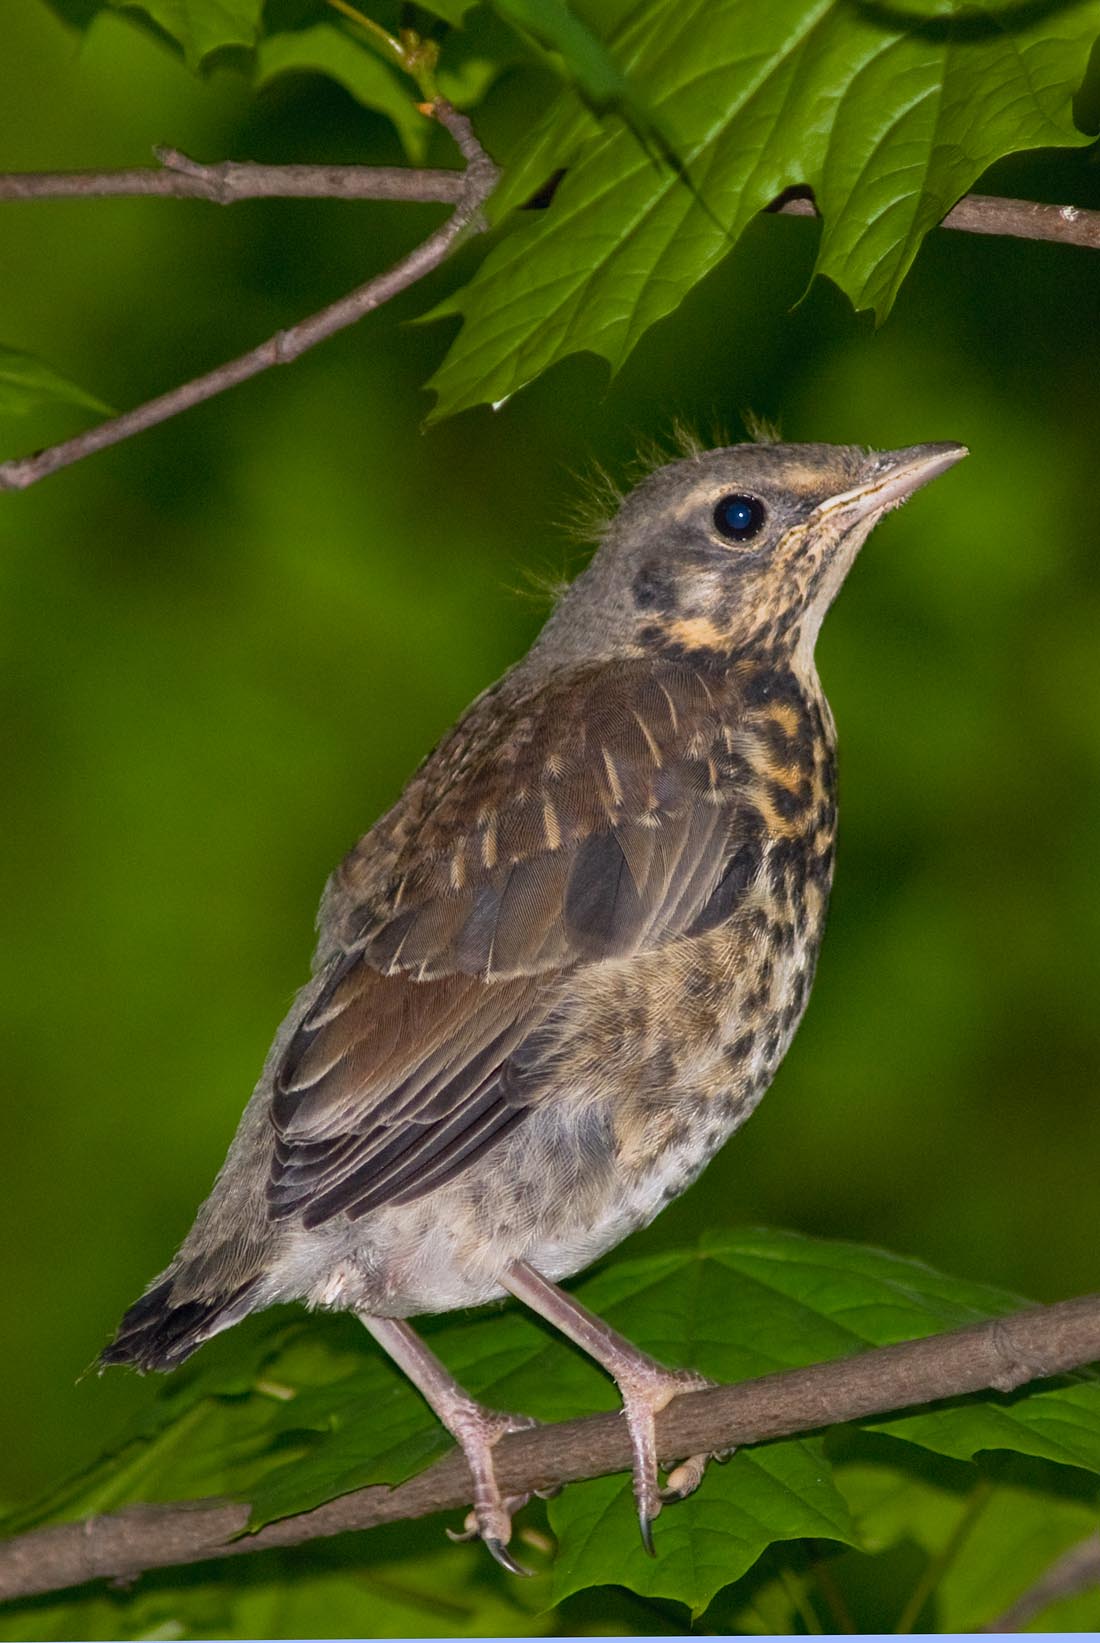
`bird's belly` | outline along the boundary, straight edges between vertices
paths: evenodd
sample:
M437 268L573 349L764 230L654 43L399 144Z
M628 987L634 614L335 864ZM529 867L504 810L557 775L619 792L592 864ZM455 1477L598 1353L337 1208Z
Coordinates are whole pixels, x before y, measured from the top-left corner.
M791 1042L805 1008L816 955L818 930L813 931L772 962L769 984L746 997L733 996L712 1031L684 1035L671 1084L650 1102L629 1102L614 1115L618 1146L598 1214L583 1223L543 1238L524 1257L548 1278L567 1277L609 1251L627 1236L650 1223L663 1208L690 1187L732 1134L749 1118L767 1090Z
M661 1153L643 1169L615 1170L598 1213L582 1222L558 1227L534 1241L523 1257L545 1276L556 1279L572 1276L613 1249L629 1235L649 1224L667 1204L679 1196L694 1182L731 1133L749 1114L748 1106L733 1120L701 1106L691 1115L685 1114L684 1134L664 1147Z
M552 1281L570 1277L609 1252L690 1186L739 1121L722 1124L701 1114L701 1122L641 1171L602 1167L569 1190L560 1166L565 1147L552 1147L539 1163L540 1148L528 1144L519 1157L505 1146L491 1167L478 1171L474 1195L463 1182L427 1200L381 1212L360 1223L337 1223L322 1261L314 1232L302 1283L294 1286L313 1306L401 1317L477 1306L507 1296L500 1276L511 1262L523 1259Z

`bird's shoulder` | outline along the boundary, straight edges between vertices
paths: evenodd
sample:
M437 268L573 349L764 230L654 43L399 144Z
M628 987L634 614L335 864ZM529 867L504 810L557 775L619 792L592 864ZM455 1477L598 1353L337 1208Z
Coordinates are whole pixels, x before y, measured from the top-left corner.
M380 969L470 969L484 953L476 916L478 905L498 908L502 888L511 885L521 903L524 879L543 902L564 901L587 852L598 869L601 839L670 832L696 806L720 807L729 796L739 762L739 731L744 709L741 681L736 673L692 666L689 662L648 658L559 670L535 680L518 668L477 698L414 774L396 804L356 845L332 875L321 910L322 942L330 950L366 949ZM457 946L444 933L447 925L467 931ZM529 923L521 906L518 926Z

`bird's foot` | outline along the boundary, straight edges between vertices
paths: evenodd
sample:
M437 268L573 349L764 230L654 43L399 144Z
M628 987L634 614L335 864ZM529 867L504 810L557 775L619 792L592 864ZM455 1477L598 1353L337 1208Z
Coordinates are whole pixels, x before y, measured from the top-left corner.
M682 1498L698 1486L709 1456L695 1455L672 1469L665 1493L660 1489L655 1430L657 1414L679 1394L709 1388L716 1383L693 1371L669 1369L640 1349L525 1261L514 1262L502 1277L506 1289L569 1337L612 1376L620 1392L632 1447L634 1495L644 1547L653 1555L652 1524L665 1501Z
M507 1434L530 1429L539 1423L532 1417L506 1414L488 1409L472 1400L464 1400L448 1409L447 1424L463 1451L474 1481L473 1504L462 1531L446 1531L452 1540L461 1541L480 1538L496 1561L513 1574L528 1575L532 1572L519 1564L508 1550L513 1516L530 1498L530 1494L502 1496L495 1474L493 1448Z
M649 1555L655 1555L652 1527L664 1504L685 1498L700 1485L710 1455L704 1454L690 1457L670 1470L664 1490L659 1484L655 1429L657 1414L681 1393L707 1389L717 1383L691 1370L669 1370L653 1360L640 1359L619 1370L616 1379L621 1394L633 1452L633 1490L643 1545Z

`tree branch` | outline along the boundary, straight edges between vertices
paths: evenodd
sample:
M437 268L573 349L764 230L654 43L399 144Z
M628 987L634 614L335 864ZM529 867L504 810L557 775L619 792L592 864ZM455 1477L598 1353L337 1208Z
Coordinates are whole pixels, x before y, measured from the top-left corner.
M1063 1373L1100 1359L1100 1295L1092 1295L806 1368L678 1396L658 1417L657 1442L661 1460L756 1443L990 1389L1007 1394L1031 1380ZM341 1497L311 1511L274 1522L240 1539L250 1514L248 1505L215 1500L132 1507L113 1514L32 1531L0 1544L0 1600L28 1596L103 1578L130 1579L150 1568L180 1565L297 1544L347 1531L467 1506L472 1484L464 1458L454 1450L429 1469L397 1487L372 1486ZM622 1416L613 1413L544 1426L505 1437L495 1451L498 1480L505 1495L519 1495L630 1468L630 1443Z
M480 210L498 178L497 168L479 143L468 120L440 98L431 107L433 115L446 127L466 161L458 202L450 218L404 259L338 300L244 354L128 412L104 422L71 439L33 455L0 463L0 489L22 490L47 475L162 422L254 376L273 365L289 363L310 348L373 311L441 264L467 230L478 222ZM198 168L200 173L221 168ZM185 169L180 175L195 177ZM217 177L210 186L220 186Z
M462 196L463 173L445 170L327 165L263 165L246 162L199 163L171 148L156 149L161 168L146 167L115 171L82 171L62 173L0 173L0 200L149 196L202 199L223 205L254 198L288 198L413 201L454 203ZM1100 249L1100 211L1069 205L1060 205L969 193L946 214L939 226L973 233L1040 240ZM781 195L767 210L781 215L817 216L815 201L800 190ZM552 187L539 195L539 205L548 205L554 191Z
M1068 244L1100 250L1100 211L1069 205L1060 206L1030 201L968 193L941 220L940 227L981 234L1012 237ZM814 200L800 193L782 196L768 208L773 213L816 217L818 211Z
M200 199L223 205L258 198L294 198L457 203L462 197L466 177L462 171L331 165L267 165L231 161L209 164L197 162L171 147L155 149L160 166L114 171L84 171L53 173L0 173L0 201L69 198L145 196Z

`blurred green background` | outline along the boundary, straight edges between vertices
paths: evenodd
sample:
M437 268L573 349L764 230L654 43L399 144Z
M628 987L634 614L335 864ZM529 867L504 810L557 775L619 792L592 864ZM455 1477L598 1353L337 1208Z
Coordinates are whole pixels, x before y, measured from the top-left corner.
M582 562L563 528L594 461L624 481L640 438L668 433L674 417L738 436L745 409L780 419L786 437L891 444L960 438L974 455L877 532L826 628L818 658L841 732L842 825L833 911L810 1013L765 1105L704 1178L631 1246L635 1252L689 1240L701 1225L759 1222L874 1242L1042 1299L1096 1288L1100 1141L1100 563L1097 501L1100 259L1084 251L938 232L879 334L822 283L805 294L818 231L812 223L770 218L638 350L615 383L592 357L571 360L506 405L422 432L424 379L441 356L448 328L405 326L462 277L463 260L302 361L0 504L5 765L3 840L4 1217L0 1268L7 1321L0 1410L0 1501L15 1505L85 1458L156 1386L124 1374L78 1381L123 1310L171 1254L220 1161L278 1020L307 969L313 913L325 875L468 700L526 648L546 609L532 583ZM12 204L0 208L0 342L37 352L115 405L127 407L257 342L381 268L427 231L436 208L263 202L223 210L201 203L133 200ZM391 130L319 77L280 82L256 100L228 69L197 84L169 52L120 17L100 18L80 45L43 5L11 7L0 79L0 169L141 165L156 141L211 159L401 161ZM1004 166L993 190L1100 205L1096 159L1076 153ZM487 144L504 155L546 84L525 68L499 82L478 120ZM75 412L0 423L4 456L75 432Z

